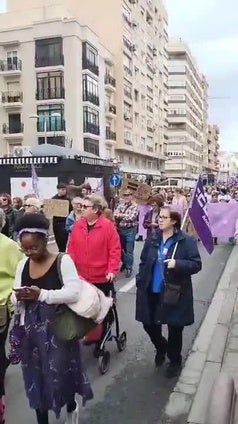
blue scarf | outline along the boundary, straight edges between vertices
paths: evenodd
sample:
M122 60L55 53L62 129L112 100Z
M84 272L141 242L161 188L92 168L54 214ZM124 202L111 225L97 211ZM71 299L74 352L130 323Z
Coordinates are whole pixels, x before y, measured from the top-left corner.
M164 262L167 258L167 255L169 250L174 242L173 237L172 235L164 244L162 239L158 251L158 260L156 261L154 266L152 279L151 286L151 292L154 293L161 293L162 290L164 285Z

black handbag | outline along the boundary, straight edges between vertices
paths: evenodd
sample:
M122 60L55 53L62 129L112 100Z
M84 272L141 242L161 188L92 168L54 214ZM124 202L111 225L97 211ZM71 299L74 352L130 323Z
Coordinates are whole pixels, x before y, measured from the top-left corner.
M175 306L179 302L181 294L181 286L169 283L168 283L164 285L163 299L163 303L169 305L173 305Z
M57 307L54 318L50 324L52 331L59 341L64 342L68 342L81 339L90 331L98 325L91 319L79 316L69 308L66 304L62 304ZM61 266L62 258L64 254L60 253L57 258L57 267L59 279L63 288L63 279L61 271Z

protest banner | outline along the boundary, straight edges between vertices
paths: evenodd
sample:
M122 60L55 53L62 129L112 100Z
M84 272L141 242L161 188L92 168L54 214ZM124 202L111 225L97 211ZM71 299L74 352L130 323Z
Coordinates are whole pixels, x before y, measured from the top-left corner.
M207 205L207 208L209 220L213 237L223 238L227 238L234 237L236 225L236 221L238 218L238 202L230 202L228 203L211 203Z
M69 213L69 201L67 200L49 199L45 199L43 203L44 203L43 210L44 213L47 218L50 219L55 216L60 217L66 217Z

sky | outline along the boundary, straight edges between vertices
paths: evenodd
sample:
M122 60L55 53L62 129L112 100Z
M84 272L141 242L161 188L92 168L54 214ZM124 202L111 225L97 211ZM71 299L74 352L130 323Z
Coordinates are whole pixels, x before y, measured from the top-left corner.
M222 150L238 151L238 0L164 0L169 14L169 35L173 37L180 38L188 43L192 52L198 63L202 73L206 75L209 85L209 97L226 97L226 99L209 99L209 119L211 123L219 124L221 133L220 136L221 146Z
M222 149L233 151L238 151L238 36L238 0L164 0L169 14L169 36L181 38L188 43L199 65L201 72L206 75L209 85L209 122L220 125L220 139ZM6 4L6 0L0 0L0 12L5 10ZM211 99L215 97L219 99Z

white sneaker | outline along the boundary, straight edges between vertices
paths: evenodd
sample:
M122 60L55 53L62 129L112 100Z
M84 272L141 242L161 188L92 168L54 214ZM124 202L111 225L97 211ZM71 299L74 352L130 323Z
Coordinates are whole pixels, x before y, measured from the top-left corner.
M76 403L76 408L73 412L69 413L67 413L67 419L65 423L66 424L78 424L79 422L79 406L77 402Z

